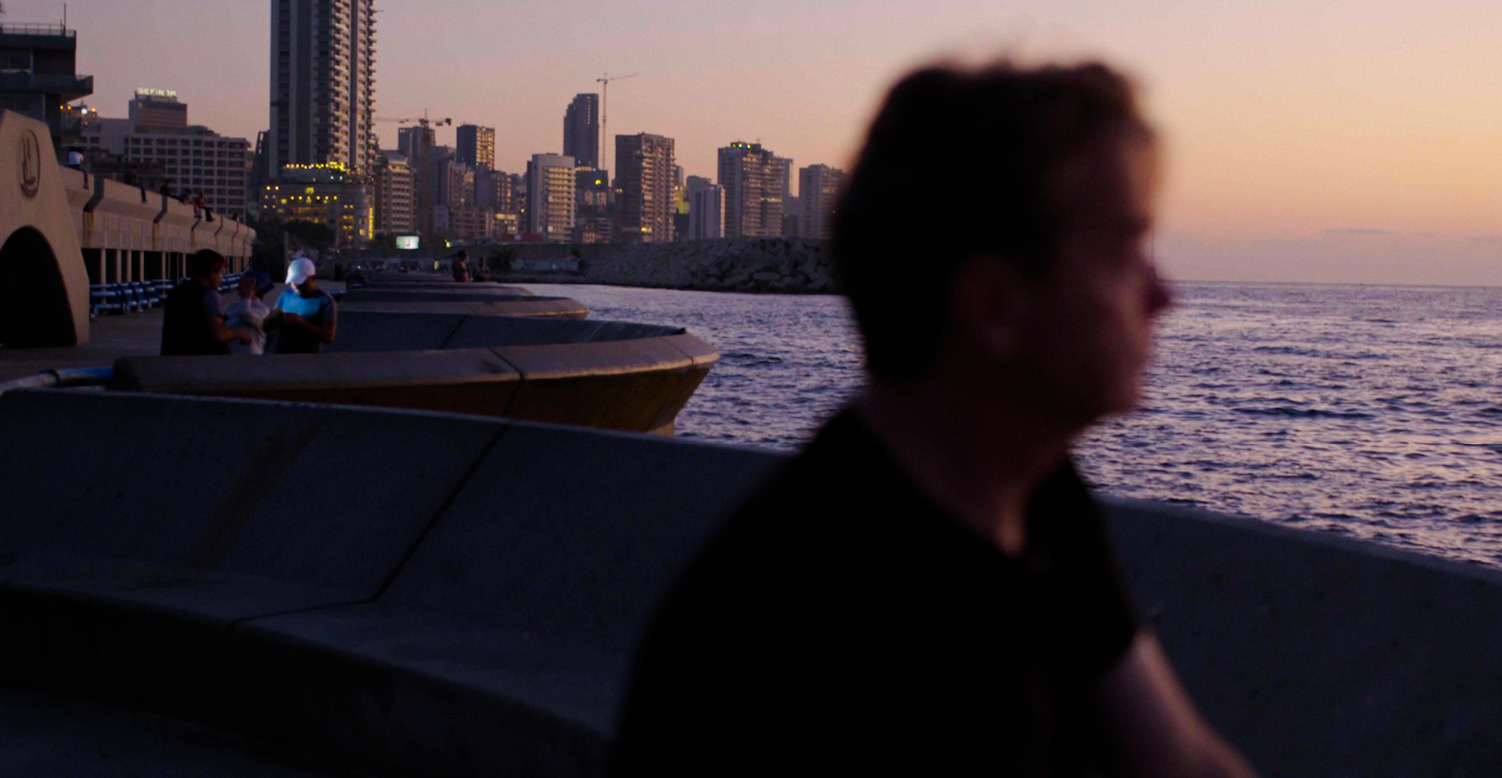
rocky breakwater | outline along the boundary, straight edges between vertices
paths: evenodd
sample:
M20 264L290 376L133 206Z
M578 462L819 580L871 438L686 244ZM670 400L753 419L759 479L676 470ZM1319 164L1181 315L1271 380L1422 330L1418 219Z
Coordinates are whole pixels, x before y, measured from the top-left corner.
M505 280L540 281L572 280L587 283L712 291L828 294L835 292L834 277L824 240L777 238L742 238L642 244L520 245L512 247L519 269L504 275ZM527 270L527 259L574 256L581 260L579 273L565 275Z

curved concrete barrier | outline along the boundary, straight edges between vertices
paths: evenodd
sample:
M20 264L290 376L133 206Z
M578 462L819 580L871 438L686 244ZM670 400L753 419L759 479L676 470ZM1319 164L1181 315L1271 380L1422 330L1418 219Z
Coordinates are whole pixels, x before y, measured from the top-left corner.
M524 289L489 283L457 283L430 276L407 277L378 274L365 286L348 290L341 302L344 310L420 313L453 313L502 316L585 318L588 314L587 306L569 298L536 296Z
M388 290L420 289L467 292L480 291L496 294L515 295L532 295L530 291L523 287L500 284L496 282L453 282L441 276L427 275L395 275L388 273L378 273L366 276L366 287L371 289Z
M651 438L445 415L123 394L20 391L0 396L0 486L10 508L0 526L0 686L162 713L360 768L396 775L598 775L633 643L678 568L734 500L779 461L774 455ZM90 453L129 450L131 456L90 463ZM52 487L64 473L81 487L59 492ZM143 477L142 463L163 463L163 470Z
M716 350L679 328L613 322L433 314L374 313L356 310L342 313L338 342L324 354L212 357L127 357L116 362L114 388L128 391L285 400L459 412L641 432L672 433L674 419L719 357Z
M457 289L414 285L410 287L367 287L348 290L341 301L341 310L404 313L456 313L499 316L586 318L589 312L586 306L570 298L537 296L530 294L514 294L506 287L496 287L491 290Z
M390 300L367 302L351 291L341 305L341 311L359 311L422 314L460 314L482 316L545 317L582 319L588 316L588 308L570 298L527 297L455 300Z
M27 390L0 395L0 488L7 506L0 524L0 686L107 702L119 709L161 712L338 764L394 775L597 775L612 732L631 654L658 597L721 516L782 460L769 453L649 437L437 414L141 395ZM1144 503L1108 502L1109 525L1146 620L1155 625L1183 680L1208 717L1267 775L1492 775L1502 761L1502 579L1499 573L1337 537Z

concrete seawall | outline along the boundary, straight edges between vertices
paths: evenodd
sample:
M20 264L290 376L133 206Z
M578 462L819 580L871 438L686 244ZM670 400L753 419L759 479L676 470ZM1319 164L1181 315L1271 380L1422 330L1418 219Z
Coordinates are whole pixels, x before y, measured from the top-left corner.
M781 460L769 453L662 439L443 414L331 408L281 403L63 391L17 391L0 396L0 492L7 496L0 532L0 685L161 713L382 774L597 775L634 643L661 592L720 516ZM1502 574L1355 541L1145 503L1110 503L1110 527L1145 618L1156 627L1186 684L1209 718L1267 775L1495 776L1502 759Z

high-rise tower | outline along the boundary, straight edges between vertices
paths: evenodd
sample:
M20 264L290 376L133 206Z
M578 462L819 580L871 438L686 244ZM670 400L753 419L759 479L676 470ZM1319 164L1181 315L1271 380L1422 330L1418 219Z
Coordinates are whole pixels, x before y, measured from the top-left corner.
M528 193L527 198L527 231L547 242L561 243L570 241L575 223L576 205L575 187L576 183L575 161L568 155L534 154L527 168Z
M790 161L777 156L760 145L736 141L718 151L718 180L724 191L723 233L726 238L780 236L784 209L783 195Z
M674 240L674 139L643 133L636 135L620 135L616 137L616 175L619 188L620 235L623 242L668 242Z
M272 0L270 139L268 161L273 177L287 164L336 164L358 177L370 173L380 149L374 127L374 0Z
M805 238L828 239L832 233L832 216L845 179L844 171L821 164L817 164L801 169L799 173L799 219L800 235Z
M600 128L599 95L592 93L580 93L574 98L567 109L564 121L563 155L573 157L577 167L598 169L600 164Z
M456 155L459 160L473 167L494 170L495 148L495 128L463 123L456 129Z

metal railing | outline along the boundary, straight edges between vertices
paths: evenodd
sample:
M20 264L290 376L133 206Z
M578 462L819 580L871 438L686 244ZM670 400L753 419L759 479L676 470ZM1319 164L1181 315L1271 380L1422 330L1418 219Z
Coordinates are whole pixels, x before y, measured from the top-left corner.
M6 23L0 23L0 34L23 35L48 35L76 37L76 30L70 29L61 23L51 24L27 23L22 24Z

